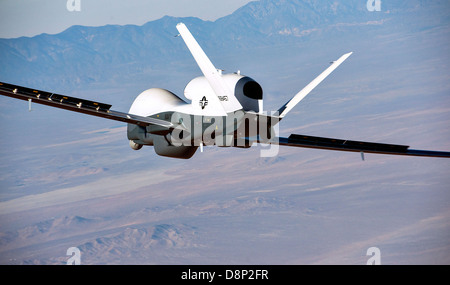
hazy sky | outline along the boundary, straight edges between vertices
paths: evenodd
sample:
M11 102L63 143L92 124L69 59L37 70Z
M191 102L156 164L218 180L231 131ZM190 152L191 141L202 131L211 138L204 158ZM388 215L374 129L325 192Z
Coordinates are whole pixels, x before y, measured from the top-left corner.
M198 17L204 20L214 20L232 13L237 9L251 0L129 0L125 1L121 0L0 0L0 38L10 38L24 36L32 36L43 33L56 34L73 25L100 26L108 24L132 24L141 25L149 21L158 19L166 15L183 17L188 16Z

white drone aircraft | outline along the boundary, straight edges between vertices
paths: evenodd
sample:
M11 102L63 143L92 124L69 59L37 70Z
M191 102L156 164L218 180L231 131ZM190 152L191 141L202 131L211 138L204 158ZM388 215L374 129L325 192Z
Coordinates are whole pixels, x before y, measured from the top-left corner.
M221 70L216 69L185 25L181 23L176 27L204 75L189 82L184 91L185 96L189 103L167 90L154 88L142 92L134 101L128 113L110 110L111 105L28 88L0 82L0 94L15 98L29 101L30 109L32 102L128 123L127 135L132 149L139 150L145 145L152 146L158 155L175 158L187 159L192 157L199 147L203 150L203 145L215 145L225 147L234 147L249 148L254 143L260 143L289 146L355 152L359 152L364 160L364 153L372 153L396 155L435 157L450 157L450 152L419 150L410 150L408 146L336 139L293 134L286 138L276 136L275 127L288 113L295 106L353 53L345 54L335 61L323 72L276 112L270 114L262 111L263 91L259 84L252 79L239 73L223 74Z

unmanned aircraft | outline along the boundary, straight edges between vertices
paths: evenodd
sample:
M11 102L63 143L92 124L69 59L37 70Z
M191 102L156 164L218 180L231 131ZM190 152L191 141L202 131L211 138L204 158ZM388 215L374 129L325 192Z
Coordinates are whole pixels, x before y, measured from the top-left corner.
M350 56L352 52L342 55L338 60L331 62L330 66L278 110L270 113L263 111L263 91L260 85L252 78L240 74L240 72L225 74L215 67L187 28L182 22L176 27L203 74L189 82L183 92L187 102L168 90L157 88L148 89L136 97L128 113L111 110L111 105L0 82L0 94L6 96L28 101L30 106L32 102L127 123L127 134L131 148L137 151L144 146L153 146L156 153L161 156L184 159L190 159L199 148L203 151L203 146L208 145L228 147L250 148L254 143L354 152L360 152L364 161L364 153L433 157L450 157L450 152L409 149L410 146L338 139L292 134L287 138L276 136L277 124L306 96Z

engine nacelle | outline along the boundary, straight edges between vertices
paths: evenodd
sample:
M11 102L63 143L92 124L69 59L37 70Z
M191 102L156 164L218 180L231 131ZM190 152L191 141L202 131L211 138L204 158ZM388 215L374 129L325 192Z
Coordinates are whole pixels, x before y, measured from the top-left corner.
M256 81L249 77L238 74L224 74L222 77L229 88L233 92L245 111L251 111L258 112L262 111L262 107L263 91L260 85ZM191 101L195 101L199 100L204 96L215 94L207 79L203 75L190 81L185 88L184 92L184 96ZM222 101L226 101L226 98L218 98Z

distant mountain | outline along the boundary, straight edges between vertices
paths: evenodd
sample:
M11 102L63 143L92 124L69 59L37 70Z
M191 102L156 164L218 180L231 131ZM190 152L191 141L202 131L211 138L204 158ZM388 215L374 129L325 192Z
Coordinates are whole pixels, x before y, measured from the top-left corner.
M382 26L384 32L413 26L417 29L428 28L448 23L449 1L416 0L412 1L382 1L381 12L370 12L367 8L367 1L359 0L342 1L330 0L321 1L305 0L262 0L248 3L232 14L212 22L194 18L178 18L167 16L140 26L130 25L110 25L98 27L73 26L61 33L54 35L43 34L30 38L0 39L0 80L14 83L31 85L46 88L57 85L74 86L96 82L127 80L138 74L147 72L153 69L159 69L170 62L184 60L188 54L183 42L174 36L177 32L175 27L177 23L184 22L191 30L202 46L219 52L303 41L312 36L325 37L350 34L370 33L375 27L379 33Z

